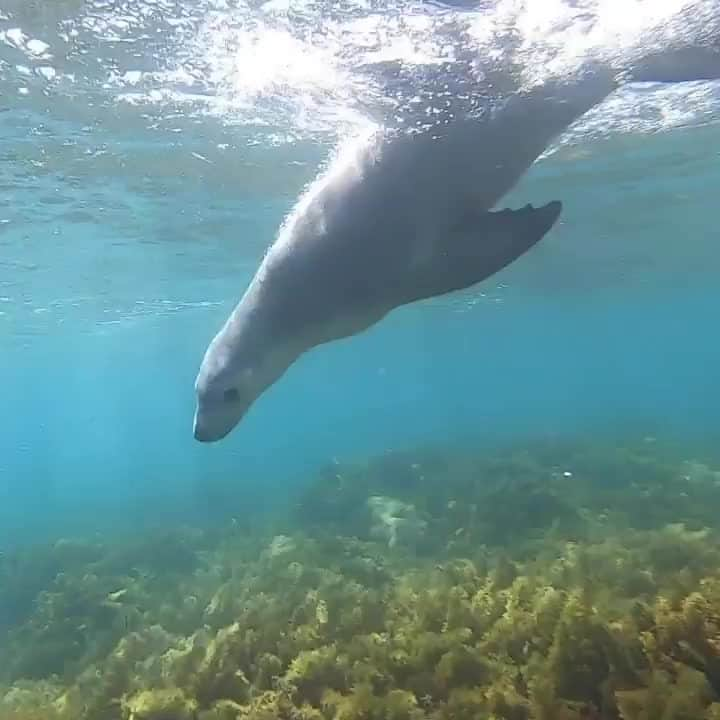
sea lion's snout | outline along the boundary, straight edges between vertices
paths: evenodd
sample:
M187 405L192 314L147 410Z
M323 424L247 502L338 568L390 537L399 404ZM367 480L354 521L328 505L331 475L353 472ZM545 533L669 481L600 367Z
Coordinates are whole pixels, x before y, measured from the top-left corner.
M211 432L210 434L208 425L200 420L199 414L196 410L193 421L193 435L194 439L200 442L212 442L214 439Z
M209 430L208 426L198 421L197 414L194 419L193 428L193 436L195 440L206 443L208 442L212 442L218 439Z
M193 426L193 436L195 440L205 443L210 443L219 441L226 437L233 429L241 419L242 415L229 418L222 414L211 413L207 414L197 410L194 417Z

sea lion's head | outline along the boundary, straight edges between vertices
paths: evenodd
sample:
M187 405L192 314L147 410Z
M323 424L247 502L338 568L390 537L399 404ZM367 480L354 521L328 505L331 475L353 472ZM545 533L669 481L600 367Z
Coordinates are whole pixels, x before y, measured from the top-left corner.
M279 379L298 355L289 344L273 337L269 326L264 333L248 321L242 302L209 345L202 362L195 382L196 404L193 432L195 439L202 442L213 442L223 439L237 426L260 395Z
M195 439L201 442L213 442L223 439L240 422L261 391L255 381L255 369L252 364L243 364L235 362L231 356L215 345L211 344L201 366L195 383L196 403L193 426L193 434Z

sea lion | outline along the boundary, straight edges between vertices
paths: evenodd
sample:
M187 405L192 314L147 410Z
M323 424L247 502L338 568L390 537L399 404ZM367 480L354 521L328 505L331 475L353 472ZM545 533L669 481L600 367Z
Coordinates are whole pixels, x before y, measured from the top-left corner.
M363 332L399 306L470 287L504 268L533 247L557 223L562 203L555 199L539 207L492 210L555 138L583 114L601 102L623 82L630 80L682 81L720 78L720 56L716 45L661 51L637 64L633 72L618 73L613 67L593 66L573 78L544 83L527 91L514 92L479 117L456 117L423 133L407 134L380 128L345 148L297 201L237 306L208 347L196 378L197 405L194 420L194 438L204 442L221 440L237 425L257 398L284 374L300 355L321 344Z

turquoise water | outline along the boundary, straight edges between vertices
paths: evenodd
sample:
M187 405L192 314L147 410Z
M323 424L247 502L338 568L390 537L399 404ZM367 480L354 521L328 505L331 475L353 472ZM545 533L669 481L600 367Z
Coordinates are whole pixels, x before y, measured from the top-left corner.
M532 252L473 290L399 310L366 334L314 351L297 363L225 442L205 448L192 440L193 381L207 343L238 299L282 219L340 136L359 126L374 90L349 74L361 45L339 41L354 21L384 22L388 44L407 31L396 24L414 5L336 7L158 3L69 2L46 5L7 2L0 5L0 133L0 315L2 391L0 446L0 541L5 544L117 526L134 528L221 515L254 515L324 463L427 443L521 443L528 438L599 434L660 435L710 449L717 444L720 410L717 286L720 257L717 246L718 126L713 121L718 89L712 84L630 91L611 99L526 176L507 204L561 198L566 206L561 224ZM274 50L297 60L263 66Z
M193 440L194 381L206 347L244 291L283 219L341 140L407 112L406 98L433 103L451 83L462 91L467 56L493 57L512 40L527 83L576 71L587 57L618 58L700 31L720 35L719 0L507 0L445 3L410 0L57 0L0 0L0 720L672 720L720 719L720 421L717 190L720 185L720 82L624 87L566 131L502 203L512 207L563 200L562 219L538 245L503 271L467 291L401 308L363 334L307 352L254 406L237 428L218 444Z

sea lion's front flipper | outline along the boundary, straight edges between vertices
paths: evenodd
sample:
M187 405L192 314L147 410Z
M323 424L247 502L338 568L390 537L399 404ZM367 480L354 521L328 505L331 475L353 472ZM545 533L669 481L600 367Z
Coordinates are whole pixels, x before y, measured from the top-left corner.
M514 261L538 242L553 226L559 217L562 207L560 201L554 201L538 208L529 205L519 210L504 210L496 212L482 212L465 219L440 243L430 259L414 272L409 275L399 303L403 304L467 288L494 274Z

